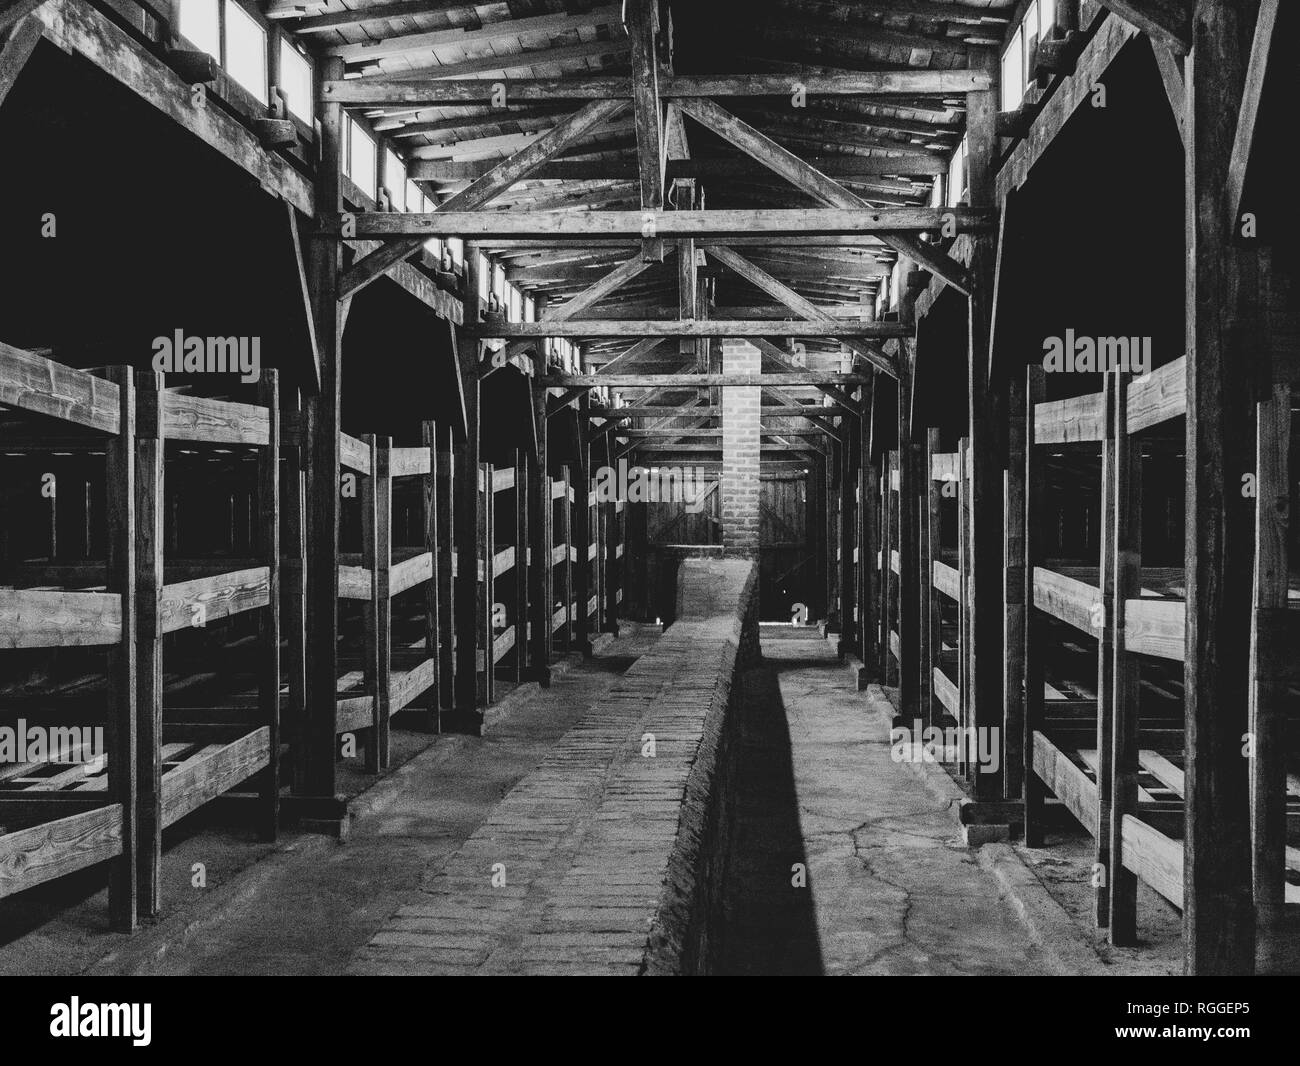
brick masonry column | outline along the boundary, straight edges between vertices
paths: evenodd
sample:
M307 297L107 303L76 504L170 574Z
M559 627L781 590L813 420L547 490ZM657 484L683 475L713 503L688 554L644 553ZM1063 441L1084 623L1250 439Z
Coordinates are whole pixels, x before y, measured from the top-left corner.
M757 558L759 550L760 437L760 415L761 389L757 387L722 388L723 466L720 486L723 542L725 554ZM747 341L728 339L723 341L723 373L728 374L758 374L762 368L759 350Z

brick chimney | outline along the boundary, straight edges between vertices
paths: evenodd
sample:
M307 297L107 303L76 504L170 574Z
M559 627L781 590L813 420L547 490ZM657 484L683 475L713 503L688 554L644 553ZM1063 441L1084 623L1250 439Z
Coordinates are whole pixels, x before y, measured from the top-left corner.
M723 544L726 554L757 558L759 550L760 435L760 415L761 389L757 387L728 387L721 389L723 418L721 496ZM756 347L744 340L723 340L723 373L728 374L758 374L761 370L761 355Z

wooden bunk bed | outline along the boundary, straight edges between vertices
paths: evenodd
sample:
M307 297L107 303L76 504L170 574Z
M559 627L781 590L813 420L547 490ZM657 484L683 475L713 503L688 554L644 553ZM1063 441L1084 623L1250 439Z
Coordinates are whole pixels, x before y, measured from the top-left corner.
M7 649L107 649L106 679L84 724L104 728L104 764L59 765L45 759L0 764L0 898L103 862L109 862L109 918L115 929L132 930L137 922L136 720L135 566L136 518L133 484L135 440L135 400L130 368L114 367L99 376L60 365L41 356L0 343L0 404L5 409L3 450L7 462L16 450L49 452L38 441L51 422L58 427L61 449L103 453L107 558L100 583L71 582L66 588L41 582L18 588L7 574L0 589L0 647ZM6 499L6 511L12 515L14 499ZM51 720L49 726L65 726L71 723Z
M278 412L275 371L263 371L256 404L237 403L163 388L159 375L114 369L110 382L32 354L5 348L5 402L21 410L45 413L30 387L42 381L74 424L94 429L79 406L119 407L107 442L55 440L52 447L105 453L106 558L91 559L89 537L82 560L66 564L55 554L10 565L12 585L2 590L8 647L78 647L116 645L105 672L92 672L48 701L28 688L8 706L53 705L57 717L94 715L95 705L115 707L130 698L129 722L115 708L109 717L107 773L74 775L67 766L25 766L6 776L1 803L38 821L7 837L5 895L114 855L131 862L132 909L144 918L160 912L162 831L219 796L248 783L258 796L257 824L264 837L274 838L278 824L279 696ZM178 494L166 475L169 466L184 465L206 450L205 489L225 510L234 542L203 558L165 558L177 540ZM255 634L236 633L219 649L207 626L238 615L253 621ZM40 829L40 811L72 803L78 818ZM113 925L129 929L133 922L109 879ZM185 636L204 630L203 661L186 661ZM112 579L123 572L122 553L128 553L130 581L118 592ZM10 444L39 449L38 436L10 439ZM132 737L131 754L122 749L122 736ZM256 549L254 556L236 554L239 547ZM53 579L70 591L51 589Z
M1107 876L1097 880L1095 915L1116 943L1135 943L1137 881L1143 881L1177 908L1183 904L1184 735L1180 683L1185 650L1186 611L1182 569L1142 567L1142 434L1185 415L1184 358L1135 379L1109 374L1104 392L1046 403L1042 370L1030 368L1027 387L1025 505L1025 603L1024 687L1025 833L1028 846L1043 845L1045 798L1053 795L1094 838L1097 863ZM1300 897L1300 851L1286 842L1300 831L1300 784L1287 778L1287 756L1296 746L1284 719L1295 700L1294 648L1300 633L1299 591L1287 589L1286 530L1273 528L1265 501L1287 496L1285 459L1290 439L1290 395L1285 386L1260 408L1260 442L1284 442L1279 446L1261 445L1257 472L1258 524L1257 546L1252 789L1259 814L1256 820L1257 898L1274 902L1260 909L1261 931L1275 932L1281 922L1294 923ZM1040 531L1046 447L1097 444L1101 455L1101 534L1098 566L1070 567L1043 558ZM1047 626L1033 611L1097 642L1095 692L1061 693L1044 677Z

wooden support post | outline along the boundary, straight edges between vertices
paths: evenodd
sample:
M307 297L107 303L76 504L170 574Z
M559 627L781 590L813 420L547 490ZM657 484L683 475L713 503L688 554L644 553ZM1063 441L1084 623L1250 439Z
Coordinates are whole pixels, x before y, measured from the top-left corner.
M484 628L480 614L483 602L478 590L479 553L484 543L484 513L480 503L480 380L478 370L478 341L459 329L457 337L457 355L465 390L466 438L458 454L455 469L455 546L457 554L457 587L455 600L456 666L454 713L456 731L479 735L482 717L479 711L479 644ZM479 293L480 254L478 244L466 243L464 248L465 270L463 297L465 323L477 323L481 311Z
M458 565L455 538L456 529L455 514L458 506L455 471L456 460L452 426L449 422L437 424L436 478L438 563L437 582L439 639L439 731L447 731L447 713L455 707L456 673L455 639L456 633L456 580Z
M1004 799L1018 799L1023 793L1024 758L1024 645L1029 599L1025 586L1025 530L1026 426L1025 381L1013 374L1009 380L1008 427L1008 463L1004 475L1003 508L1003 603L1003 646L1005 657L1003 676L1003 722L1002 749Z
M589 549L591 542L591 513L588 503L590 487L589 464L589 446L578 432L578 461L572 469L574 480L572 487L574 499L571 509L574 515L572 524L573 540L571 555L576 552L574 594L578 606L574 637L575 647L586 659L592 655L590 620L588 606L591 594L591 562ZM590 392L585 392L579 400L579 430L587 425L590 406Z
M810 468L810 479L808 495L807 522L814 566L812 616L814 620L823 621L827 618L829 603L826 596L829 564L829 554L833 549L826 537L827 523L826 519L827 477L828 456L823 454L816 457Z
M864 681L872 682L880 680L879 635L879 609L880 599L877 586L882 578L876 570L876 558L880 548L879 487L879 468L870 462L870 456L865 445L862 450L860 477L860 496L862 511L859 565L864 576L861 600L861 614L858 640L864 673L859 682L860 690Z
M554 597L552 583L551 551L552 537L552 507L550 479L548 475L548 434L546 411L547 390L545 386L547 371L545 356L539 353L535 358L537 384L533 391L534 414L538 425L538 456L530 477L529 520L531 562L529 572L529 611L530 675L545 687L550 684L551 640L551 618Z
M109 702L105 733L109 801L121 807L121 854L109 866L109 910L112 927L126 933L136 928L138 912L150 917L149 900L140 895L137 863L144 864L154 852L140 825L137 797L139 783L137 638L138 616L138 554L142 539L142 516L152 524L155 512L161 513L155 496L148 516L139 512L136 392L129 367L119 366L107 369L106 375L119 389L119 430L107 443L105 457L107 590L120 595L121 640L108 651ZM161 539L148 538L151 555L161 552ZM156 896L156 880L147 886ZM151 476L147 492L155 487Z
M1254 624L1250 702L1250 733L1254 739L1254 756L1250 763L1252 802L1253 886L1258 930L1257 970L1261 973L1284 973L1290 956L1285 938L1292 935L1285 922L1287 815L1286 728L1287 674L1294 660L1294 649L1285 644L1290 635L1278 625L1288 609L1289 533L1289 457L1291 441L1291 386L1273 385L1270 397L1258 405L1256 486L1257 508L1254 584Z
M268 413L268 444L258 452L257 519L257 547L268 568L268 605L259 612L259 718L268 728L269 764L263 774L260 792L259 832L263 840L272 841L277 838L279 825L280 785L281 584L280 519L281 504L280 483L280 420L278 369L263 368L257 386L257 401Z
M619 631L619 612L618 593L621 583L621 566L618 550L623 541L620 535L620 521L616 502L598 504L604 516L605 529L604 554L604 618L603 631L611 633L617 638ZM624 546L624 559L627 550Z
M495 554L496 550L494 468L491 463L481 463L479 470L479 506L481 510L480 527L483 540L481 546L482 578L479 583L478 636L481 647L482 661L478 695L479 705L485 708L495 700L495 629L493 622L495 603Z
M968 325L968 400L970 475L971 588L968 667L971 672L972 716L970 723L984 737L1003 725L1002 629L1004 618L1001 596L1003 583L1002 472L998 434L1002 416L991 379L990 346L997 244L993 234L973 234ZM967 134L970 205L990 208L994 202L994 151L996 143L997 66L990 61L995 88L967 93ZM972 793L977 800L1002 798L1002 765L995 769L980 766L974 775Z
M916 479L917 456L912 437L911 419L915 342L914 337L900 340L897 416L898 463L899 477L897 538L899 557L898 595L899 679L899 712L908 725L919 715L919 592L918 485ZM911 290L905 288L900 299L900 321L913 321ZM908 266L904 260L904 278Z
M285 404L294 413L300 431L296 440L290 440L284 448L285 466L281 493L284 521L282 542L285 591L284 595L287 681L289 701L287 730L290 744L295 754L294 765L297 770L294 785L295 793L306 792L302 777L302 760L296 756L303 750L307 719L306 604L306 526L307 522L306 463L307 444L303 430L305 426L304 406L301 389L294 389Z
M1123 641L1123 634L1114 632L1109 623L1123 608L1117 603L1116 568L1119 501L1117 467L1117 441L1122 420L1115 408L1116 387L1112 372L1104 376L1104 392L1107 412L1105 434L1101 444L1101 509L1098 583L1100 595L1102 623L1098 633L1098 667L1096 709L1096 833L1094 839L1094 868L1105 872L1108 881L1113 871L1110 835L1112 793L1114 781L1113 760L1115 741L1113 728L1115 643ZM1093 915L1096 926L1103 928L1109 924L1109 889L1104 881L1093 888Z
M387 771L390 762L391 670L392 657L390 588L391 584L392 546L391 518L392 514L391 437L382 437L374 439L371 482L374 496L374 538L372 564L374 568L373 595L375 626L376 663L373 746L377 772Z
M574 570L573 549L574 541L573 518L573 508L570 497L573 487L573 467L566 465L561 468L563 492L559 499L560 511L559 533L564 550L561 567L565 622L562 628L562 649L566 655L575 650L574 587L573 576Z
M838 653L842 657L853 649L855 627L854 570L854 552L856 545L854 517L856 482L857 440L856 435L861 431L855 420L850 420L848 436L841 452L840 503L840 553L839 596L841 621Z
M924 506L920 519L922 530L922 570L919 576L922 592L922 651L923 689L919 711L928 725L940 725L942 706L934 692L934 670L942 665L942 618L941 601L934 587L934 564L941 556L941 488L933 477L934 458L940 448L940 434L938 428L927 428L922 465L923 484L925 488Z
M320 392L308 399L306 414L308 520L307 527L307 676L306 713L301 734L299 793L315 799L334 798L335 780L337 701L338 575L341 361L345 307L339 299L342 244L319 235L311 241L309 281L321 361ZM341 211L342 107L334 102L318 104L320 159L316 170L315 203L319 215ZM343 77L342 60L330 57L318 64L318 76L325 81Z
M516 685L525 680L527 668L528 642L526 638L529 564L528 483L528 465L526 449L516 449L515 458L514 515L514 539L515 559L511 624L514 628L515 638L513 652L513 679Z
M1099 833L1107 834L1107 910L1110 942L1118 946L1136 945L1137 877L1123 865L1123 818L1138 813L1140 678L1138 657L1125 649L1126 601L1140 597L1142 508L1142 451L1140 441L1129 435L1127 417L1127 380L1116 374L1110 397L1110 431L1114 438L1111 476L1105 479L1110 496L1103 508L1103 518L1113 524L1113 531L1105 535L1112 575L1103 575L1111 599L1105 620L1112 663L1109 680L1111 751L1109 762L1112 776L1108 822L1099 823Z
M1026 622L1024 629L1023 675L1024 707L1023 752L1024 780L1023 787L1025 844L1029 847L1043 847L1044 841L1045 787L1033 769L1034 733L1042 728L1044 695L1043 644L1041 629L1033 617L1034 585L1034 569L1042 560L1042 507L1045 484L1045 464L1035 448L1035 407L1046 399L1045 372L1041 366L1030 366L1026 372L1024 444L1025 471L1023 497L1024 543L1024 591Z
M1187 429L1185 714L1188 743L1185 772L1184 913L1185 971L1197 975L1252 974L1255 960L1255 922L1251 888L1250 797L1248 762L1240 750L1248 722L1254 514L1236 489L1254 464L1254 391L1260 365L1257 251L1234 243L1235 225L1225 211L1232 131L1224 116L1239 113L1253 28L1244 5L1233 0L1196 0L1193 17L1193 48L1185 66L1186 107Z
M879 641L881 670L879 675L887 686L896 686L898 682L897 663L892 653L890 635L893 628L893 617L897 607L897 590L892 571L892 559L897 537L897 515L895 510L893 484L896 470L897 452L891 450L884 455L881 485L881 503L882 525L880 548L881 600Z
M425 624L425 657L438 665L441 661L441 641L442 623L440 606L443 575L444 558L439 536L439 457L437 424L433 421L423 421L421 429L421 446L429 452L429 472L421 477L421 517L423 550L431 556L431 574L423 589ZM431 734L438 731L443 682L442 670L436 665L432 684L423 698L427 709L424 726Z
M972 649L970 636L971 614L970 610L971 582L970 576L971 564L970 537L971 515L969 438L962 438L958 445L958 540L959 601L958 612L958 681L959 693L958 726L964 732L971 725L972 705L970 657ZM965 758L967 745L960 745L957 763L960 773L968 773Z

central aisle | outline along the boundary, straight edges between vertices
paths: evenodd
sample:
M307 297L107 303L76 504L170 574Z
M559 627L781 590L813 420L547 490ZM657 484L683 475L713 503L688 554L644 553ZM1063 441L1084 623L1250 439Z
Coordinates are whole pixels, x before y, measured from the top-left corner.
M956 823L910 768L891 761L885 700L855 691L854 678L813 630L801 633L764 627L762 642L764 664L745 675L742 751L735 799L737 820L729 881L734 892L725 939L724 972L736 974L1045 974L1053 972L976 858L961 842ZM806 888L795 887L795 863L806 867Z

